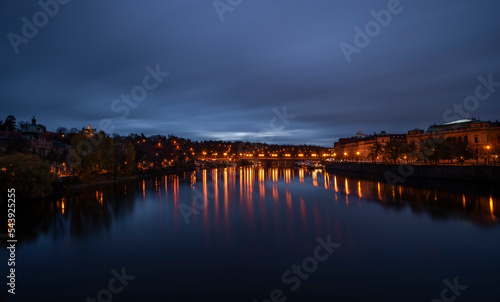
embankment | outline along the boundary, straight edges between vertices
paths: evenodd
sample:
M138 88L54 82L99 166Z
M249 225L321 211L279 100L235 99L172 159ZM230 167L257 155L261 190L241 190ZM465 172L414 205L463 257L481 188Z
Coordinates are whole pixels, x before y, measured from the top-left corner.
M332 171L341 171L360 175L385 177L388 172L400 177L409 178L443 179L450 180L470 181L489 182L500 182L500 166L452 166L430 165L405 165L383 164L357 163L334 163L325 165L325 169Z

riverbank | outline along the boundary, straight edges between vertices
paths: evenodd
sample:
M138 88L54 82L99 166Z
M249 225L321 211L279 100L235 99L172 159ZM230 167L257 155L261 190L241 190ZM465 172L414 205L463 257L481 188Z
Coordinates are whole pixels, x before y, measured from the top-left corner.
M361 175L385 177L385 175L391 175L391 177L416 178L453 180L464 181L493 182L500 182L500 166L453 166L431 165L408 165L382 164L360 163L332 163L325 165L325 169L333 172L338 171L354 173Z
M53 189L52 193L41 198L57 196L70 193L74 193L88 189L99 188L115 184L125 183L167 175L178 174L195 171L198 168L202 169L227 167L227 164L221 163L213 163L197 167L193 165L187 165L183 167L175 167L173 166L159 169L141 170L140 173L129 176L123 176L115 177L111 175L101 175L87 182L83 181L77 176L70 176L58 179L53 185Z
M193 171L196 169L192 168L177 169L173 167L168 167L157 170L143 171L143 173L127 176L114 177L110 175L103 175L96 178L89 182L81 181L78 176L71 176L58 179L53 185L54 189L51 194L43 197L43 198L63 195L63 194L74 193L94 188L99 188L111 185L136 181L166 175L176 174Z

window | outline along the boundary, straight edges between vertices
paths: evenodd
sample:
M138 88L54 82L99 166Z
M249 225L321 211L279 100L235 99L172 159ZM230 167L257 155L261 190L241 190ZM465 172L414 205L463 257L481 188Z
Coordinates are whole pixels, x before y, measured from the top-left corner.
M475 137L474 140L475 143L478 143L478 137Z

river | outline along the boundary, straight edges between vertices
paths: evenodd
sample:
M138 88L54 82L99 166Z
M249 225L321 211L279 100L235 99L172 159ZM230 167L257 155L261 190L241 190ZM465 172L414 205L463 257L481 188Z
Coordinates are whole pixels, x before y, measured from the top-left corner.
M444 298L462 301L500 301L500 223L500 192L494 185L467 183L416 182L392 187L380 180L359 179L320 170L267 167L238 167L204 170L143 180L49 198L27 206L17 205L16 297L3 290L1 294L8 301L287 301L430 301ZM2 248L1 259L8 259L6 248Z

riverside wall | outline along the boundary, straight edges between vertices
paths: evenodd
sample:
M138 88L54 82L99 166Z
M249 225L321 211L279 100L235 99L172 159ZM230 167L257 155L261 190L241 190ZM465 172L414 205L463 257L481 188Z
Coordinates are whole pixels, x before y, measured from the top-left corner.
M430 165L417 165L381 164L359 163L350 163L333 163L325 165L325 169L333 171L342 171L362 175L373 176L377 175L384 178L387 173L406 178L416 178L439 179L488 182L500 182L500 166L452 166ZM410 173L412 169L412 167L414 172Z

